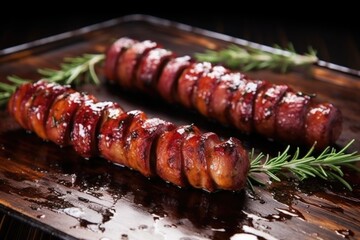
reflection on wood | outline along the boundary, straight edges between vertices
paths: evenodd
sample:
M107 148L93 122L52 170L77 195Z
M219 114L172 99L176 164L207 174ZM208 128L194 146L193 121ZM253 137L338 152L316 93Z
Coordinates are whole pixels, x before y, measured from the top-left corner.
M3 109L0 114L0 208L5 211L61 238L110 239L226 239L233 237L239 239L253 234L260 239L307 239L312 238L333 239L340 238L357 239L360 235L360 197L358 176L350 171L346 177L354 186L354 192L348 192L340 185L326 183L318 179L312 179L301 183L287 178L281 183L273 183L266 187L256 187L255 194L249 191L235 193L222 191L212 194L192 189L181 189L157 179L148 179L136 172L107 162L100 158L85 160L76 155L71 148L61 148L49 142L44 142L34 135L21 130ZM75 40L46 45L31 50L27 56L21 52L0 60L0 81L4 81L7 75L16 74L23 77L36 78L36 67L56 67L65 56L73 56L88 52L103 52L113 39L125 35L139 39L150 38L181 54L189 54L203 50L203 45L225 46L225 42L193 33L141 21L123 23L83 35ZM207 131L213 131L227 137L235 136L243 140L248 149L255 147L257 151L275 153L285 146L281 143L271 142L256 136L244 136L227 127L222 127L180 107L173 107L157 100L104 85L100 87L86 86L82 88L103 100L116 101L123 105L126 110L141 109L150 115L172 121L178 124L188 124L193 122ZM319 81L299 71L282 75L266 71L250 73L253 78L262 78L277 83L287 83L304 92L316 92L321 100L333 102L342 110L345 117L344 128L338 144L342 146L353 138L357 140L351 150L360 150L359 126L360 98L355 87L346 84L348 77L344 76L344 85L340 86L331 82Z

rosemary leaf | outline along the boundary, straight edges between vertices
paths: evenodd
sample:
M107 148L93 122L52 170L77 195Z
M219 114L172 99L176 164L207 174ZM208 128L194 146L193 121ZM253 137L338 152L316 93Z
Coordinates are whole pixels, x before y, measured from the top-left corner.
M51 82L56 82L60 84L67 84L80 85L86 82L91 82L95 84L99 84L100 82L95 69L95 66L100 63L105 59L105 54L85 54L79 57L65 58L64 61L59 70L47 68L39 69L38 72L44 78ZM0 83L0 106L3 106L8 100L11 95L16 89L19 86L23 84L32 81L15 76L8 76L8 80L12 84ZM90 76L86 79L86 75Z
M254 150L250 153L251 165L248 177L250 180L254 179L257 181L255 174L264 174L277 181L281 180L276 176L287 171L291 173L296 177L301 180L316 176L329 181L336 180L342 183L347 189L352 190L351 186L343 177L344 174L341 167L346 166L358 171L360 171L360 169L351 163L360 161L360 156L357 152L349 153L344 153L355 140L351 140L345 147L338 151L336 149L328 147L322 153L317 156L313 156L314 146L302 157L300 157L300 152L299 147L296 151L293 156L288 155L289 146L281 153L279 153L277 157L271 158L267 155L261 153L257 156L254 155Z
M290 69L299 66L308 66L318 61L316 55L316 51L309 46L308 53L301 55L297 54L291 42L287 48L283 49L278 46L274 47L280 51L272 52L263 51L258 49L244 48L234 45L230 45L224 49L218 51L208 50L203 53L196 53L195 58L199 61L205 61L213 63L222 64L230 68L243 70L244 71L258 70L262 69L279 70L284 73Z

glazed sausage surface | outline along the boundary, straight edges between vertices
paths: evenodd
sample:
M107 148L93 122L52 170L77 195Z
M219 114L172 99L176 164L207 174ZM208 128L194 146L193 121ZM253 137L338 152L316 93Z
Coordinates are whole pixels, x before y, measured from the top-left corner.
M100 156L114 163L125 166L140 172L147 177L158 176L164 180L181 187L191 186L211 192L220 189L237 191L242 189L245 185L250 165L247 151L243 147L240 141L236 139L222 140L214 133L201 133L197 127L192 125L184 126L176 126L169 122L156 118L148 118L144 112L137 110L126 112L117 103L98 101L94 96L76 92L68 86L62 86L44 81L29 83L19 86L8 103L8 111L22 127L34 132L40 137L62 146L71 145L78 154L86 158Z
M133 56L134 49L148 49L150 40L140 42L133 39L133 45L126 51L117 51L119 61L115 65L109 60L109 64L105 63L105 69L124 69L131 65L131 71L124 71L115 79L111 79L111 74L107 74L108 81L116 80L121 86L128 87L132 85L135 89L154 94L158 94L170 103L178 103L187 108L197 110L200 114L236 128L245 134L257 133L268 138L296 144L311 146L316 142L316 149L322 149L328 145L334 144L341 134L342 124L342 112L330 103L318 103L315 98L296 91L285 85L276 85L264 80L253 80L238 72L232 72L228 69L205 62L196 62L189 57L176 57L167 50L163 49L163 54L159 54L162 48L156 43L151 42L153 50L149 50L149 54L138 54L138 60L134 61L129 55ZM144 72L142 65L137 68L135 62L146 63L146 79L141 73L134 77L133 72ZM117 49L121 39L114 43L111 49ZM113 59L114 51L109 51L106 57ZM147 60L152 51L159 53L151 57L151 61ZM145 81L147 87L137 84ZM163 55L167 57L165 62L163 59Z

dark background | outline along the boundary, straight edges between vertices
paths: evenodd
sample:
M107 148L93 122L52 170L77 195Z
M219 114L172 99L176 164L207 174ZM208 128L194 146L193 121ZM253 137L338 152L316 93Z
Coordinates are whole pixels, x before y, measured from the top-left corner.
M275 9L263 7L260 11L256 5L239 8L230 3L224 2L220 5L218 11L224 8L228 10L238 10L233 13L212 13L201 8L197 9L184 2L169 1L168 5L180 12L183 7L182 13L171 13L167 11L161 12L157 6L146 6L142 3L121 7L112 7L106 1L98 6L100 11L91 13L84 9L76 10L64 7L65 5L60 2L48 3L54 7L60 7L58 13L53 13L51 9L37 12L31 11L19 14L15 12L9 17L0 16L0 49L16 45L59 33L76 29L85 26L114 18L136 13L152 15L218 32L271 46L275 44L286 47L291 41L299 53L304 53L310 45L318 52L320 59L360 70L360 32L357 8L344 3L332 6L328 5L323 8L317 9L308 3L287 2L293 6L279 6ZM99 12L104 8L118 11L106 13Z

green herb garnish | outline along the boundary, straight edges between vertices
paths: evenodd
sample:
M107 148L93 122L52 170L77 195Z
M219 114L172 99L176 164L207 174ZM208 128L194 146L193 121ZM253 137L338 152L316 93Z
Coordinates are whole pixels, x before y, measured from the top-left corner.
M39 69L38 72L40 74L46 79L50 82L55 82L63 85L67 84L76 85L80 85L87 82L95 84L99 84L100 82L95 69L96 64L101 63L105 58L105 54L85 54L79 57L67 58L64 59L64 63L61 66L60 70L50 69ZM32 82L32 80L26 79L21 78L17 76L9 76L8 79L10 83L0 83L0 106L6 104L11 95L14 93L17 87L25 83Z
M336 180L340 182L351 191L352 187L343 178L344 173L341 169L342 165L359 171L359 168L352 164L360 160L360 156L357 152L349 153L344 153L355 140L351 140L345 147L338 151L333 148L327 147L320 155L316 156L312 155L314 150L314 146L303 156L301 158L299 147L292 156L288 153L290 149L289 145L282 153L279 153L278 156L272 158L261 153L256 156L255 155L253 150L250 155L251 165L248 177L248 182L251 188L252 186L251 180L262 183L256 175L257 174L265 174L275 181L281 181L278 175L288 171L301 180L299 181L312 177L319 177L325 180L331 181Z
M224 49L216 51L214 50L208 50L203 53L196 53L195 58L199 61L204 61L223 64L228 67L234 69L239 69L245 71L264 69L279 70L284 73L291 68L298 66L308 66L317 62L316 51L310 47L309 50L305 55L301 55L297 54L292 44L289 44L289 47L285 49L281 49L278 45L274 47L280 51L269 52L258 49L243 48L233 44Z

